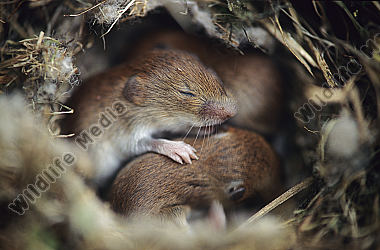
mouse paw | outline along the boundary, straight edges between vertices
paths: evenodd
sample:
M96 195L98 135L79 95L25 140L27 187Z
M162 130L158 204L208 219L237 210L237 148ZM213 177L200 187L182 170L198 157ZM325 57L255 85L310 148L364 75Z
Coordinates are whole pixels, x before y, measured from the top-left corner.
M214 200L211 205L209 209L208 219L212 227L213 228L217 231L225 230L226 228L226 217L223 206L219 201Z
M195 153L196 151L193 147L186 143L182 141L172 141L164 139L156 139L158 140L154 140L152 147L152 151L156 152L160 154L165 155L177 162L183 164L183 161L190 164L192 163L191 159L195 159L197 160L198 158Z

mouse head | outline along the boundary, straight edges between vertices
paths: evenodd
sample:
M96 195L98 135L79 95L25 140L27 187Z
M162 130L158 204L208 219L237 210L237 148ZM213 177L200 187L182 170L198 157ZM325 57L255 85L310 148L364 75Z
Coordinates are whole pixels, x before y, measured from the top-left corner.
M264 138L253 132L241 129L229 128L227 132L214 135L209 143L213 146L209 150L202 155L200 155L200 159L205 159L208 165L212 166L209 171L214 171L213 176L218 176L223 182L222 190L225 198L230 201L237 202L244 200L258 192L262 192L263 187L280 185L277 183L271 183L269 182L275 180L280 170L279 162L275 153L270 146L264 139Z
M184 124L193 126L201 126L219 124L230 118L236 114L236 103L232 96L225 90L215 73L208 69L195 57L187 53L176 50L163 50L157 49L148 53L135 64L134 69L135 74L127 80L123 93L125 98L136 105L148 109L157 111L155 113L166 119L171 119L179 124Z

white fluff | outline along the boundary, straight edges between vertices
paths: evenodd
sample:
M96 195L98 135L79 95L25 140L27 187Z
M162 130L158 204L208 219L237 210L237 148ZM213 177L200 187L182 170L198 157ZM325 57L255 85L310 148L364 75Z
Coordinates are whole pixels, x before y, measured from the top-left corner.
M199 7L195 2L191 7L191 10L193 14L193 21L195 21L197 23L202 25L205 29L208 34L213 36L217 35L215 26L212 20L212 18L209 12L202 10Z
M349 157L353 155L359 148L359 135L358 124L350 114L343 112L340 117L330 122L336 122L329 134L327 145L327 149L330 154L340 157Z

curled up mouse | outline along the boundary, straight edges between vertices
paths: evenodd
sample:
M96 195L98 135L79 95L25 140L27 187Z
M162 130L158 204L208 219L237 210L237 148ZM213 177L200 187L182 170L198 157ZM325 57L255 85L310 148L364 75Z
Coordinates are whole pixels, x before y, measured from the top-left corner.
M117 212L130 218L142 216L152 216L175 222L180 225L188 224L186 219L190 211L205 207L209 207L211 211L216 210L218 212L211 212L211 216L222 218L224 213L217 204L225 205L238 203L255 195L260 195L267 201L273 199L281 190L282 181L280 163L274 151L264 138L257 134L243 129L229 128L227 132L212 135L209 139L208 146L202 148L202 140L195 141L194 147L200 152L200 159L192 164L185 166L172 161L165 156L149 153L135 159L124 167L115 179L111 189L110 200L112 208ZM184 141L188 143L194 142L194 138L188 138ZM223 221L218 218L212 221Z
M67 105L74 109L74 113L62 121L62 133L75 133L74 140L78 143L89 139L84 137L86 133L93 132L95 125L99 124L106 111L115 107L115 103L121 103L125 109L123 115L113 120L111 125L86 145L95 166L96 184L101 185L115 172L122 162L134 156L147 152L153 152L164 155L179 163L192 163L192 160L197 159L196 150L188 144L182 141L173 141L161 138L161 133L166 131L184 133L193 127L202 127L220 124L235 115L237 111L235 100L224 88L218 77L201 63L195 56L179 50L155 49L141 56L135 60L90 78L73 94Z

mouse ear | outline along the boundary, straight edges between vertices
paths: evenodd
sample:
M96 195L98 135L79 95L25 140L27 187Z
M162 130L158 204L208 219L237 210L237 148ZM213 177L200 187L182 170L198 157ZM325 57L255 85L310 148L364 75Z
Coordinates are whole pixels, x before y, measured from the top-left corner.
M228 198L233 201L237 201L239 200L244 196L246 189L245 189L243 181L233 181L227 186L225 191Z
M139 76L135 75L129 78L126 83L123 90L123 95L128 101L137 105L142 106L144 103L146 99L146 92L145 87L142 80Z

